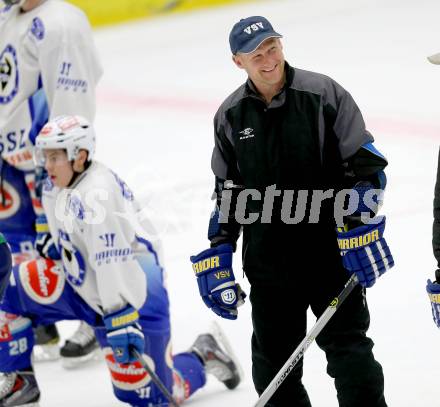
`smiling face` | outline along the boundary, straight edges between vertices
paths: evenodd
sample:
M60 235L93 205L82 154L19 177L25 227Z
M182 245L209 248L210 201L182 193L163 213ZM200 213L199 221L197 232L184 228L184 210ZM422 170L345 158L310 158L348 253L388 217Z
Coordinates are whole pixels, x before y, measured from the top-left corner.
M285 75L284 71L285 63L281 42L279 38L267 38L254 52L247 54L239 53L233 56L233 60L238 67L245 70L252 81L262 95L269 101L277 94L284 84L285 80Z

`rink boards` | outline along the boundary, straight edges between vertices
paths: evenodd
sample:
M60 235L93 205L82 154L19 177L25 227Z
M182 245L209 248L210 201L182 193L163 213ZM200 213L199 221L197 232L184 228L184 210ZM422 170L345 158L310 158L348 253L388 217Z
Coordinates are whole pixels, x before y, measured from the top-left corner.
M80 7L88 16L93 26L107 25L135 19L146 18L168 13L178 13L200 8L212 7L227 4L249 1L251 0L70 0L68 1Z

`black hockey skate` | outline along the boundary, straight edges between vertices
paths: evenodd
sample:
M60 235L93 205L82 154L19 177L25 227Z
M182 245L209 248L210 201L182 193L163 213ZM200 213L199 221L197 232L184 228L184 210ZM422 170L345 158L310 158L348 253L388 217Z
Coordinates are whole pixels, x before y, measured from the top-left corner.
M40 398L40 392L33 370L29 371L21 371L3 374L0 375L0 407L37 407L39 406L38 402Z
M206 372L213 375L229 389L231 390L237 387L241 380L241 375L238 361L234 360L235 358L225 337L219 326L215 325L215 330L212 334L208 333L199 335L189 351L194 353L201 359L205 366Z
M80 325L71 338L67 339L60 351L63 367L70 369L75 368L89 361L98 359L99 353L99 345L96 339L93 328L86 323L81 321Z
M34 329L34 333L36 341L33 351L34 362L40 362L51 361L59 359L60 355L60 350L59 346L60 338L58 331L55 324L45 326L41 325Z

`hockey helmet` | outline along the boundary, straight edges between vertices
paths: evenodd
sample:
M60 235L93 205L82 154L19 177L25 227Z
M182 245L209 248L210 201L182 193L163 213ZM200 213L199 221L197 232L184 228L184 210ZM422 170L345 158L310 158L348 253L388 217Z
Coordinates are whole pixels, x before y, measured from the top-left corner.
M59 116L48 122L42 129L36 138L35 143L35 162L37 166L43 166L45 161L44 150L51 149L63 149L66 151L68 160L71 161L75 160L80 150L84 149L88 151L88 156L87 160L91 161L94 155L95 149L95 133L91 124L83 117L74 115L70 116Z

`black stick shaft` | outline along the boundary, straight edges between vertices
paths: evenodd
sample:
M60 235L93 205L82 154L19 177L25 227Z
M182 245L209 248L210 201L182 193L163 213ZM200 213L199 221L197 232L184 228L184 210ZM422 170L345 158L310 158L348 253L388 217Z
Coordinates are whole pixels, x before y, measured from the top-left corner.
M160 390L163 394L174 407L179 407L179 405L172 395L170 393L159 377L156 374L150 367L147 363L142 355L135 349L133 349L133 355L138 359L142 366L147 372L150 376L153 382Z

